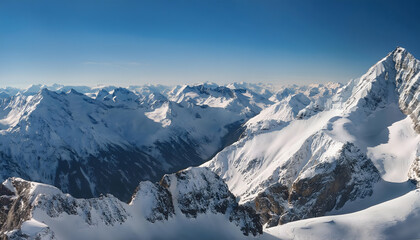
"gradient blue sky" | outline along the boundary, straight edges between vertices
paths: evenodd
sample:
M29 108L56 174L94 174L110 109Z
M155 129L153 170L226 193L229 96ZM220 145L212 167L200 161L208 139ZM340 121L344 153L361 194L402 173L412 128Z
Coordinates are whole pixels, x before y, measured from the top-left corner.
M343 82L360 76L372 65L398 46L404 47L416 57L420 57L420 1L369 1L365 0L338 1L228 0L155 0L151 1L105 0L96 1L18 0L0 0L0 86L25 86L38 83L47 84L58 83L70 85L95 85L99 84L132 85L150 83L173 84L209 81L223 83L236 81L265 82L280 84L338 81Z

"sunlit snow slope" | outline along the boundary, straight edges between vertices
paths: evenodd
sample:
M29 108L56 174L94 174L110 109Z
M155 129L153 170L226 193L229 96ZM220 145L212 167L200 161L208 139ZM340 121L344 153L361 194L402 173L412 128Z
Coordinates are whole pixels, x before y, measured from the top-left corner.
M416 164L418 158L419 136L417 132L419 109L418 101L420 93L417 89L420 79L420 62L402 48L397 48L368 70L366 74L333 91L329 94L311 100L309 94L290 92L274 105L265 109L246 123L246 136L217 154L212 160L204 164L222 177L227 183L232 192L240 198L240 202L252 205L263 215L263 221L272 226L304 218L321 216L339 210L347 203L372 196L367 202L371 205L387 200L392 196L405 193L415 187L408 182L409 178L417 180L420 173ZM382 187L387 183L401 184L400 189L395 188L387 189ZM285 96L281 92L276 96ZM382 191L390 193L376 193Z
M294 239L332 240L339 239L370 239L374 240L415 239L420 239L420 232L417 225L420 221L420 190L414 190L402 196L358 212L344 215L322 217L298 221L267 229L265 231L263 239L285 239L283 240Z

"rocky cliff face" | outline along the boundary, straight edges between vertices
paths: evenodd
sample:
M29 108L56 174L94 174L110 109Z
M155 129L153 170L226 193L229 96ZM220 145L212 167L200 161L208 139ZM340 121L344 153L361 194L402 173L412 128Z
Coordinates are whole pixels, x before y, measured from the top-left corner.
M267 224L268 227L274 226L292 221L314 217L324 216L326 213L335 209L340 209L346 202L356 200L354 199L367 197L372 194L374 184L380 180L380 174L372 162L357 148L352 143L346 143L342 148L337 159L330 162L318 162L302 173L292 184L290 188L279 183L270 186L263 192L259 194L254 200L256 209L262 216L262 222Z
M130 203L126 204L111 195L102 196L98 198L84 199L76 199L52 186L31 182L18 178L12 178L5 181L0 187L2 206L0 212L0 228L3 238L9 237L13 239L54 238L56 232L63 228L66 223L61 220L66 217L71 217L71 221L75 221L83 226L88 226L94 232L104 228L108 231L118 231L119 226L129 226L133 224L142 224L145 220L152 223L168 221L180 214L190 219L194 219L201 215L211 214L215 215L220 214L224 215L227 222L233 222L244 235L257 235L262 233L262 227L258 216L253 209L238 205L234 196L229 191L226 185L217 175L205 168L191 168L174 174L165 175L159 183L141 182ZM25 224L42 223L38 230L29 234ZM139 237L134 234L132 238Z
M402 48L398 48L394 51L393 60L395 64L396 73L395 78L395 82L399 96L399 105L402 111L407 115L411 117L415 126L416 131L420 133L420 114L419 97L420 92L418 89L420 82L420 62L412 55Z
M418 186L416 187L420 187L420 158L418 157L416 157L416 158L413 162L408 173L409 180L410 179Z
M340 209L347 202L372 195L373 189L373 185L380 180L380 174L370 159L351 143L346 143L342 148L336 161L328 163L323 163L313 166L314 172L322 172L322 174L314 174L311 176L301 176L293 183L290 195L288 200L295 207L292 214L299 219L322 216L326 213L334 209ZM285 217L286 221L280 221L285 222L292 217Z
M170 190L173 202L175 202L175 209L179 209L182 213L188 217L195 217L200 214L207 213L222 214L226 214L231 222L235 223L245 235L253 234L254 236L262 233L261 226L259 217L252 208L238 205L235 197L229 190L227 186L219 176L205 168L190 168L185 171L181 171L177 173L169 175L165 175L162 179L159 184L165 188Z

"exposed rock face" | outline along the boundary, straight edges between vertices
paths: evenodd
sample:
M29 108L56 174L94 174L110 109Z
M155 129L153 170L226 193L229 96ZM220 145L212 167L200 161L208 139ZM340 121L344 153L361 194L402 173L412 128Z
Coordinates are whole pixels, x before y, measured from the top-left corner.
M3 195L0 198L5 200L5 205L2 205L1 211L1 215L8 214L5 219L2 218L0 224L1 233L4 237L5 232L10 232L16 239L23 238L25 234L20 233L19 229L24 222L32 218L36 212L41 212L52 219L56 218L63 214L79 216L78 217L89 225L96 225L100 222L109 225L120 224L124 222L129 215L126 211L123 203L111 195L88 199L76 199L62 192L56 188L51 186L37 183L29 182L19 178L12 178L5 181L1 186ZM38 233L42 235L50 236L50 229L44 233ZM100 217L93 219L92 214ZM13 188L11 191L9 188Z
M418 89L420 82L420 62L412 55L402 48L398 48L394 51L393 60L397 71L395 79L397 90L399 94L399 104L402 111L407 115L411 117L415 126L415 130L420 133L420 113L419 96L420 92Z
M416 183L417 187L420 187L420 159L418 156L413 162L408 173L408 177L415 183Z
M192 171L183 171L170 175L165 175L160 182L160 185L172 190L173 198L175 198L177 202L177 206L182 213L189 217L196 217L198 214L210 211L214 213L225 213L227 209L235 199L226 186L223 181L222 181L212 173L207 171L196 171L195 169Z
M0 187L1 199L0 218L0 228L3 239L7 236L13 239L30 239L34 237L45 239L54 238L54 229L47 224L54 223L56 224L62 216L72 216L80 222L92 228L96 226L112 227L135 222L140 222L144 219L150 222L165 221L179 213L193 219L202 214L224 214L227 220L238 226L244 235L257 235L262 233L262 227L259 217L252 208L239 206L233 194L229 192L227 186L217 175L205 168L191 168L174 174L165 175L159 183L141 182L130 203L127 204L110 195L89 199L76 199L52 186L31 182L18 178L7 179ZM46 225L33 236L25 235L21 228L28 220L39 222Z
M171 194L167 188L163 187L157 183L145 182L141 182L136 190L130 203L132 205L139 206L144 215L147 220L153 223L156 221L168 220L168 218L174 216L174 206L172 200ZM142 205L142 201L151 203L149 205L143 204Z
M5 205L1 209L1 215L7 217L1 220L0 225L1 232L14 229L20 227L22 223L30 218L30 213L31 209L28 206L30 203L29 191L30 187L30 182L19 181L14 184L14 191L12 191L3 184L1 188L2 195L1 198Z
M372 185L380 180L380 174L370 159L351 143L347 143L343 147L337 160L331 163L324 163L314 166L314 172L322 172L322 174L316 174L312 176L299 178L294 183L289 197L289 201L294 207L294 213L299 219L322 216L327 212L332 210L341 208L347 201L354 200L358 198L363 198L372 194Z
M255 199L255 206L256 210L261 216L261 223L267 223L267 227L272 227L278 225L280 216L288 209L288 205L289 191L288 187L279 183L269 186L267 190L259 194Z
M229 220L235 223L243 232L246 235L250 234L255 235L262 233L262 227L259 221L259 217L252 208L239 206L234 196L229 190L227 186L219 176L205 168L190 168L185 171L181 171L177 173L169 175L165 175L159 183L171 192L173 201L177 203L175 207L188 217L195 217L199 214L206 213L220 213L229 215Z
M309 174L303 174L295 180L290 188L279 183L271 186L265 191L259 194L254 200L257 212L261 214L263 223L267 223L268 227L293 221L306 218L323 216L326 213L334 209L340 209L346 202L371 195L373 185L380 180L380 174L369 158L351 143L344 144L337 159L332 162L321 162L311 167Z

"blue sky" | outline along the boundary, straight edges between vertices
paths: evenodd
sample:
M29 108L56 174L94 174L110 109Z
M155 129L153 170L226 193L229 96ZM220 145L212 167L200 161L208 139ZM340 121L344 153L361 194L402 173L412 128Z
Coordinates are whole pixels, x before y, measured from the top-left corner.
M1 0L0 5L0 86L25 86L38 83L47 84L58 83L70 85L86 85L111 84L124 86L150 83L173 84L209 81L223 83L236 81L265 82L280 84L338 81L343 82L360 76L372 65L398 46L404 47L416 57L420 58L420 1L395 1L340 0L334 1L238 0L168 0L138 1L120 0L83 1L29 0Z

